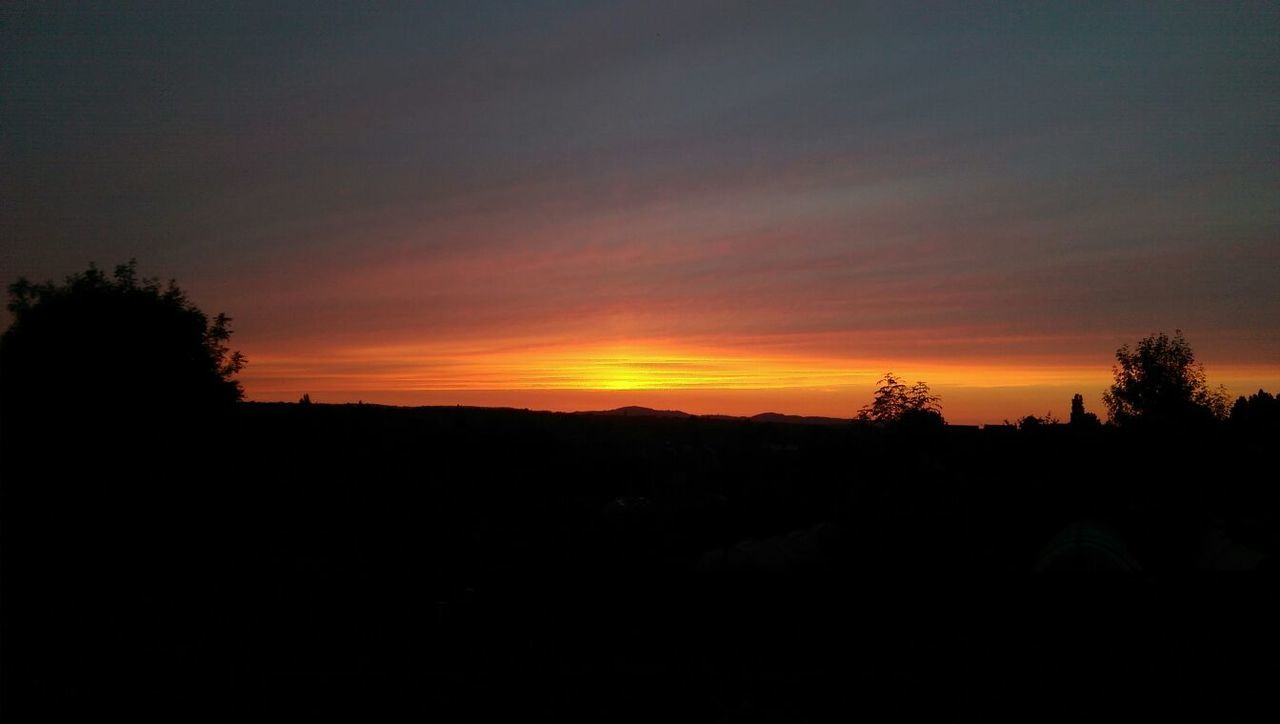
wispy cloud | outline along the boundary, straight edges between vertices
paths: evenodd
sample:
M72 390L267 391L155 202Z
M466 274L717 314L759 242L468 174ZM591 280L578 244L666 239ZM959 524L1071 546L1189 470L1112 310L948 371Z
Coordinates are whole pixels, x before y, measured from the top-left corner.
M1018 4L902 10L824 4L608 3L547 6L479 2L418 7L394 14L323 3L288 4L236 13L186 9L71 11L49 6L11 14L0 31L0 126L7 141L0 183L0 268L40 278L137 256L145 272L176 277L203 307L236 316L236 341L253 360L246 377L251 396L286 395L301 387L391 395L447 391L540 390L564 402L575 387L626 388L659 400L662 387L721 406L728 391L762 404L791 389L799 404L826 405L818 390L857 390L882 369L918 370L975 409L988 409L971 390L1042 385L1047 403L1059 384L1101 385L1116 347L1155 330L1183 327L1212 370L1245 370L1238 379L1280 381L1280 246L1279 51L1280 14L1253 7L1026 8Z

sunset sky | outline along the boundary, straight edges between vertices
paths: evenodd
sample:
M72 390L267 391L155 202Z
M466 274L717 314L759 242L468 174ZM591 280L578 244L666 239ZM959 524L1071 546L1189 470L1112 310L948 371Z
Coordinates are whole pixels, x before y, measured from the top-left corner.
M569 410L641 405L702 413L855 415L885 370L931 383L950 422L979 423L1049 412L1065 418L1075 391L1098 413L1116 348L1156 331L1182 328L1213 382L1237 393L1280 388L1280 9L1266 3L902 3L502 2L413 3L392 11L311 1L294 3L5 3L0 9L0 274L45 279L137 257L140 273L176 279L202 309L233 316L234 343L251 361L241 378L250 399L489 405Z

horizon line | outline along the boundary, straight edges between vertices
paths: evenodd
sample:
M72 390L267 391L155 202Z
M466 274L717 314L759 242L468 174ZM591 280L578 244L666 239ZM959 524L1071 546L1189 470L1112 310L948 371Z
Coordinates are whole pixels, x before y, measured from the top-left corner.
M862 420L857 416L847 417L828 415L813 415L782 412L772 409L748 415L721 413L693 413L678 409L662 409L639 405L626 405L605 409L550 409L502 405L452 404L403 404L379 402L366 402L362 399L338 402L310 400L308 404L297 400L276 400L244 399L239 402L254 404L287 405L363 406L405 409L441 409L458 408L488 410L502 410L533 413L562 414L603 415L629 409L642 410L660 414L650 415L635 415L646 417L669 417L680 416L692 418L718 418L750 421L763 415L775 415L791 418L873 424L877 421ZM952 427L1005 427L1014 426L1027 416L1014 420L978 423L957 423L947 421L944 414L944 425ZM1068 421L1058 420L1048 425L1058 424L1065 425ZM1107 423L1106 419L1098 418L1103 425ZM614 415L622 418L629 415Z

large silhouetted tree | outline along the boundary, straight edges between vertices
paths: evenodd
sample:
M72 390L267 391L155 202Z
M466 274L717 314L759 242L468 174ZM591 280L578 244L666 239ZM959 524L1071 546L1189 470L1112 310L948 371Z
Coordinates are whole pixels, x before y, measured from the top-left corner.
M5 591L5 681L57 681L65 692L107 691L127 685L127 676L161 682L170 670L195 671L215 642L190 623L200 616L185 600L212 600L220 586L206 583L225 557L227 521L234 517L234 497L225 494L235 417L230 414L242 391L234 378L246 360L228 348L230 319L223 315L207 318L175 284L139 278L132 261L107 274L93 266L58 283L18 280L9 287L10 326L0 338L0 587Z
M1193 351L1180 330L1171 337L1162 332L1143 338L1133 349L1126 345L1116 351L1117 364L1113 368L1115 382L1103 395L1111 420L1122 425L1138 423L1163 425L1193 423L1225 418L1227 411L1227 395L1222 388L1214 390L1208 387L1203 365L1196 360Z
M110 276L95 267L67 277L63 283L33 283L23 278L10 285L8 308L15 319L0 339L0 389L6 409L14 416L41 410L96 417L118 413L136 420L168 413L200 413L214 407L225 406L240 399L243 391L234 377L247 362L240 353L229 350L230 320L224 313L208 318L172 281L164 287L155 279L138 279L135 262L117 266Z

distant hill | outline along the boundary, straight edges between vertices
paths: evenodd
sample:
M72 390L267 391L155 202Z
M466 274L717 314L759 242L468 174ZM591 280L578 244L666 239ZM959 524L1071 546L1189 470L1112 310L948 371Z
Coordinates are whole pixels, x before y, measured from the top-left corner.
M846 425L850 423L851 419L814 416L806 416L767 412L754 415L748 419L757 422L769 422L793 424L822 425Z
M750 417L727 415L696 415L676 410L660 410L639 406L627 406L610 410L598 411L585 411L572 413L582 415L635 417L682 418L697 418L717 420L748 420L753 422L816 425L842 425L849 424L849 419L814 416L791 415L771 412L761 413Z
M626 406L610 410L602 411L584 411L573 413L583 415L609 416L640 417L685 418L694 417L688 413L674 410L659 410L638 406Z

